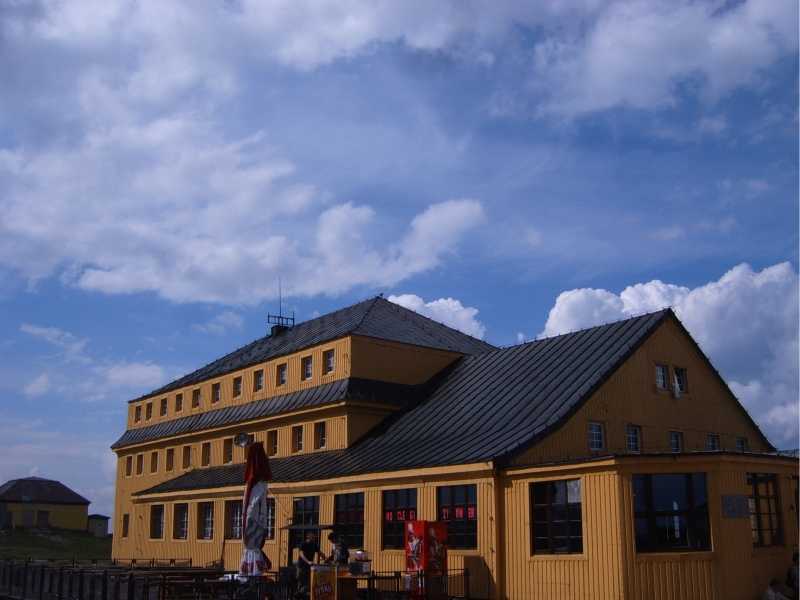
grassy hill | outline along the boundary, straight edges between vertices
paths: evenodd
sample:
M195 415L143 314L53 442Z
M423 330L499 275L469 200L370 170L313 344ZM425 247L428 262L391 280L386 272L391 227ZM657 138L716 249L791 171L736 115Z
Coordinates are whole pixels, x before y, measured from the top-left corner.
M67 559L74 558L78 559L111 558L111 537L98 538L86 532L63 530L44 531L16 529L9 531L0 531L0 558L10 558Z

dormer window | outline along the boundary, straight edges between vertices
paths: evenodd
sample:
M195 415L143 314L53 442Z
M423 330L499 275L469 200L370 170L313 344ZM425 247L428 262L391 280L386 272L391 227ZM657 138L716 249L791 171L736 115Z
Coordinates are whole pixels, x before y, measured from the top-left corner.
M134 418L135 422L140 422L142 417L142 410L141 405L137 405L134 409Z
M667 366L662 364L657 364L655 367L655 377L656 387L661 390L667 390L669 386L669 371Z
M178 393L175 397L175 412L181 412L183 407L183 395L182 393Z
M221 383L213 383L212 386L212 403L218 403L221 399Z
M313 370L312 356L302 357L301 364L301 376L302 380L307 380L311 379Z
M162 398L160 401L160 416L167 416L168 402L167 398Z
M333 372L335 367L335 351L332 349L323 352L323 366L324 374L329 374Z
M192 408L198 408L200 407L201 399L201 390L199 389L194 389L192 392Z
M254 378L253 391L256 392L262 390L264 386L264 370L258 370L254 372Z
M238 376L233 379L233 396L236 397L241 396L242 392L242 377Z
M288 364L284 363L277 366L276 373L276 385L281 386L286 384L287 376L287 365Z

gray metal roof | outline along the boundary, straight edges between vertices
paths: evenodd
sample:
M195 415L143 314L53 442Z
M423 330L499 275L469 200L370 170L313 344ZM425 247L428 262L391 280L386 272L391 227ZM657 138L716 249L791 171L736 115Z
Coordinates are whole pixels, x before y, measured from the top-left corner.
M40 503L55 504L66 504L87 505L91 502L58 481L35 477L10 480L0 487L0 502Z
M429 384L431 390L419 404L392 416L348 449L295 456L271 461L276 481L305 481L364 473L501 460L543 438L567 420L672 311L664 310L635 318L477 355L463 357ZM147 491L169 491L177 485L213 485L219 478L233 482L238 476L234 467L191 472Z
M254 341L215 361L158 389L131 401L162 394L181 387L195 384L220 375L348 335L360 335L467 354L481 353L494 349L492 345L423 316L378 296L298 324L275 336L266 336Z
M129 429L112 445L112 450L135 444L142 443L166 437L198 432L306 408L321 406L346 400L358 400L403 407L417 396L419 387L354 378L349 378L262 400L204 412L186 417L166 421L145 427Z

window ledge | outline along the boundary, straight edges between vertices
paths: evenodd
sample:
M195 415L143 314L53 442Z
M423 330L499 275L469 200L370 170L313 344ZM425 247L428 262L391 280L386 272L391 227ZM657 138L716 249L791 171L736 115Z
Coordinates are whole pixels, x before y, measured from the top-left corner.
M670 559L675 560L701 559L708 560L714 557L714 550L694 551L690 551L678 550L676 551L646 552L636 552L636 560L640 562L658 561L662 561Z
M539 555L528 556L528 563L559 561L588 561L589 559L586 554L537 554Z

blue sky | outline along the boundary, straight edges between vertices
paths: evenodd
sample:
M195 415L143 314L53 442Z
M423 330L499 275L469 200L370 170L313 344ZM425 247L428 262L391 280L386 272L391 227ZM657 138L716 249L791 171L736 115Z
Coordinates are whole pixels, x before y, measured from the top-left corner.
M381 292L404 304L502 346L672 305L772 441L780 447L798 447L798 14L794 0L707 1L565 1L549 3L299 1L155 2L5 2L0 9L0 347L0 480L32 474L62 479L95 501L94 511L111 512L115 463L108 447L123 430L126 401L264 334L266 312L276 310L277 280L282 279L286 305L302 320Z

